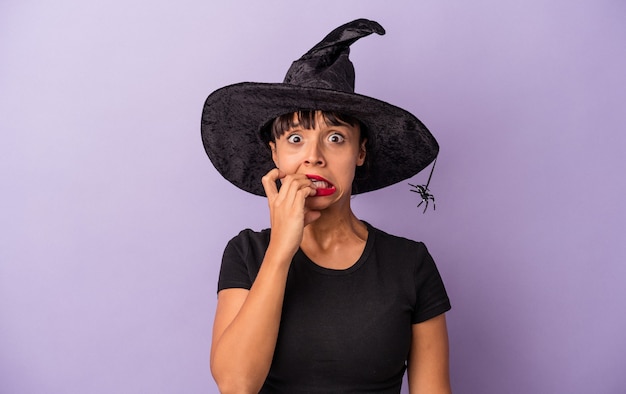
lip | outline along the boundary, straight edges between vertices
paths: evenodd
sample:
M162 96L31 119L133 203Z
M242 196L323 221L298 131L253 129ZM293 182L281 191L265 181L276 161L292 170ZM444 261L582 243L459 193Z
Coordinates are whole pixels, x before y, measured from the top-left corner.
M311 197L321 197L331 195L335 193L336 189L336 187L329 181L321 176L314 174L306 174L307 178L314 181L321 181L325 182L330 186L326 188L316 188L316 195Z

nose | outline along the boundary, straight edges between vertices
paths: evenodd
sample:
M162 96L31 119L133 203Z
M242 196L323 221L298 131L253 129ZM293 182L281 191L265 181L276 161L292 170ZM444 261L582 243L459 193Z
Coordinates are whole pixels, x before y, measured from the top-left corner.
M324 156L319 141L311 141L306 152L304 163L308 165L313 165L320 166L325 164Z

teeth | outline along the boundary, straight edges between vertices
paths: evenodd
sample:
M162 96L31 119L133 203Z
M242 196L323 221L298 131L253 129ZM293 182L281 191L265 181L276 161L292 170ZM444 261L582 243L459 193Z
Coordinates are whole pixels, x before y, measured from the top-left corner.
M315 180L311 183L317 188L329 188L329 184L327 182L318 180Z

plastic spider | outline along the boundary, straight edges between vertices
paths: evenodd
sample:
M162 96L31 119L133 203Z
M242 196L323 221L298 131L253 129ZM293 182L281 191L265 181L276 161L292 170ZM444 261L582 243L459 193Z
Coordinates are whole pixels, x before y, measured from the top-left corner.
M414 185L409 183L410 186L417 190L409 190L415 192L419 194L422 200L417 206L418 207L425 203L425 207L423 213L425 213L429 205L429 201L433 201L433 210L437 209L436 208L435 199L426 185Z
M435 157L426 185L414 185L409 183L409 186L413 187L416 190L409 190L415 192L419 194L421 198L421 202L416 206L419 207L425 203L425 207L423 213L425 213L429 205L429 201L433 201L433 210L437 209L436 208L434 195L430 191L428 187L433 174L436 162L436 158Z

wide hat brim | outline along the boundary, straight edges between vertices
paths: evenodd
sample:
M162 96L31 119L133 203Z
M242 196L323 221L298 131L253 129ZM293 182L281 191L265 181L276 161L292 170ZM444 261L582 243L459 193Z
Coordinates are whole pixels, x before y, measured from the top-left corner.
M358 168L353 183L352 194L359 194L383 188L414 176L430 164L437 156L439 149L438 143L423 123L408 111L383 101L355 93L319 88L306 87L281 83L261 83L245 82L224 87L215 91L206 99L202 115L201 132L205 150L216 169L226 179L239 188L259 196L266 195L260 179L274 167L267 141L262 138L261 131L278 116L302 110L316 110L331 111L351 115L365 124L368 130L367 158L365 166Z

